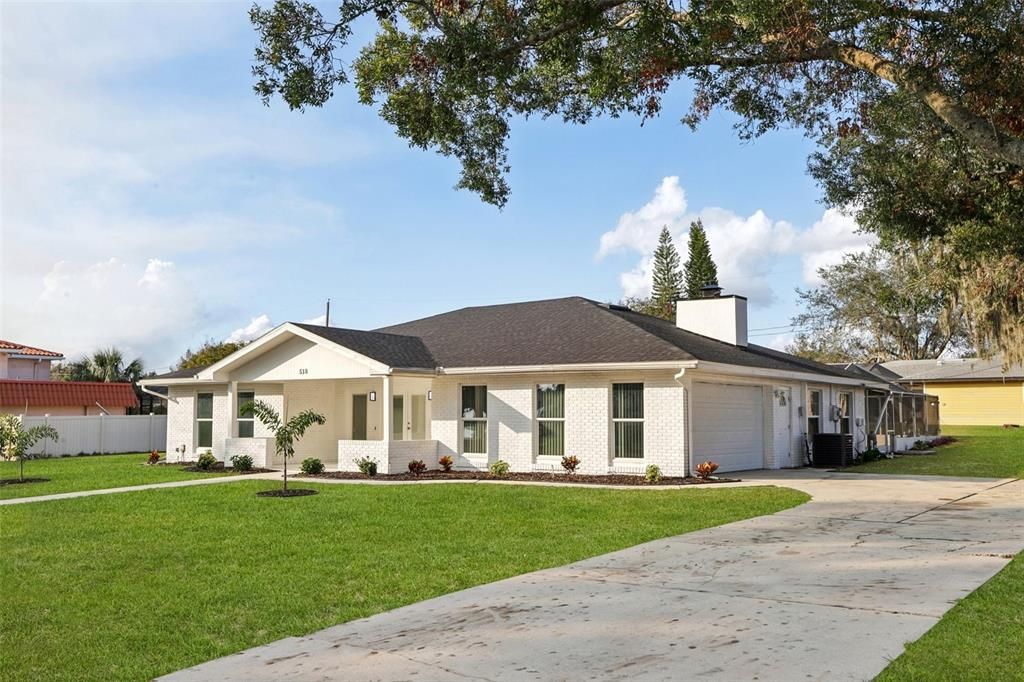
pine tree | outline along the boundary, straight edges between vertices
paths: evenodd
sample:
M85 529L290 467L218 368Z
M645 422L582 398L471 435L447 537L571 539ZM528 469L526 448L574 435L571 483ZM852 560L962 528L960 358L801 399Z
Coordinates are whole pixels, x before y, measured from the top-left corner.
M672 241L671 235L667 227L663 227L659 237L659 244L654 253L653 280L651 301L654 315L670 320L674 319L675 311L675 302L680 298L682 291L683 278L680 268L680 257Z
M709 284L718 284L717 268L712 258L709 243L702 223L699 219L691 224L688 245L688 259L685 265L685 293L688 298L701 298L701 288Z

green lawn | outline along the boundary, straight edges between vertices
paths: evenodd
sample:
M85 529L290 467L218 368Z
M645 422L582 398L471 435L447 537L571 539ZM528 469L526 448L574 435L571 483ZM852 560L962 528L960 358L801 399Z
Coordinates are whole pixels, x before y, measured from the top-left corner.
M0 486L0 499L4 499L163 482L191 479L221 474L204 474L183 471L177 466L146 466L148 453L71 457L40 459L25 462L25 478L41 477L52 479L44 482ZM16 461L0 461L0 479L17 478L19 465Z
M222 485L158 490L0 507L0 670L5 680L144 679L287 636L296 635L482 583L561 564L663 537L778 511L807 501L805 493L774 487L692 490L624 490L474 485L371 486L301 484L321 490L319 495L293 499L256 498L255 491L276 487L274 482L242 481Z
M904 653L886 668L878 678L879 682L947 680L951 681L968 680L1024 680L1024 554L1019 554L1007 567L977 590L961 601L940 620L938 624L917 641L910 644Z
M959 442L939 447L935 455L903 456L893 460L883 460L853 467L847 471L858 473L877 473L990 477L998 478L1011 477L1024 477L1024 429L1006 429L999 426L943 426L942 434L957 437Z

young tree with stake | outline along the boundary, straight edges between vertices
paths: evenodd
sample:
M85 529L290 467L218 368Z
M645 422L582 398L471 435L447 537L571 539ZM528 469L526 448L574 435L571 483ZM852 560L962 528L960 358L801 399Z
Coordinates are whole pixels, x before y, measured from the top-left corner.
M28 452L36 443L45 438L49 438L55 441L60 439L57 431L52 425L44 424L25 429L20 418L15 415L6 414L0 416L0 455L6 460L18 459L19 463L19 480L24 482L24 460L29 459L34 459L35 455Z
M268 428L274 435L276 453L284 458L283 491L287 492L287 461L295 454L295 444L311 426L326 424L326 417L312 410L305 410L293 416L287 422L283 422L281 417L275 408L263 401L256 400L245 403L241 408L241 414L246 415L252 415Z

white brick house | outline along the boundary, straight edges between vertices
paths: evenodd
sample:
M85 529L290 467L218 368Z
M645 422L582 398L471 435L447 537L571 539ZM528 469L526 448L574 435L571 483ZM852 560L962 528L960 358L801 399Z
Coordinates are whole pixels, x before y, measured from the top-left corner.
M816 431L849 434L857 451L867 447L865 389L885 387L860 375L747 343L746 300L735 295L679 302L676 324L579 297L463 309L375 331L364 331L286 323L216 364L145 380L145 386L168 386L168 456L173 462L182 446L187 460L206 450L227 462L233 454L251 454L259 465L276 465L272 442L261 424L239 416L239 405L253 398L270 402L287 416L311 407L326 416L327 424L312 428L298 445L297 458L318 457L329 467L354 471L356 457L375 457L382 473L404 471L410 460L421 459L433 468L440 456L451 455L459 468L484 468L501 458L515 471L560 469L561 455L576 455L582 473L639 472L656 463L666 475L685 475L706 458L719 462L722 471L799 466L804 463L806 433Z

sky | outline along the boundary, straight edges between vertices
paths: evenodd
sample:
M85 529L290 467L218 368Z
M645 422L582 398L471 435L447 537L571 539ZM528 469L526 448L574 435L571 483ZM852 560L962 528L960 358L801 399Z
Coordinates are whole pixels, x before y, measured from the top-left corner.
M255 40L244 3L42 4L0 2L0 337L61 352L73 358L113 344L158 372L207 339L249 340L285 321L322 321L325 299L331 298L331 325L369 329L467 306L577 295L613 302L649 291L651 253L662 225L668 225L685 260L687 226L698 216L704 221L724 291L749 297L751 341L782 348L792 337L785 327L797 309L795 290L817 284L817 269L869 244L850 217L824 207L805 162L813 146L796 131L777 131L750 142L739 141L728 113L717 113L696 132L682 125L690 88L682 81L671 90L658 120L603 119L582 127L540 118L515 122L510 143L512 195L502 211L455 187L458 162L409 146L347 87L324 107L299 113L276 101L266 108L253 92L250 71ZM373 25L363 24L355 37L368 37Z

